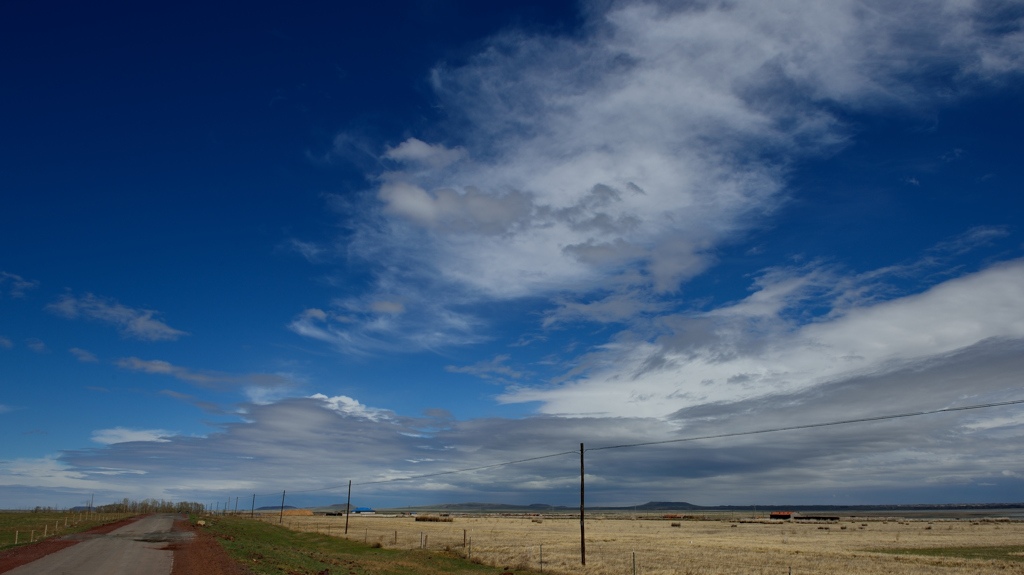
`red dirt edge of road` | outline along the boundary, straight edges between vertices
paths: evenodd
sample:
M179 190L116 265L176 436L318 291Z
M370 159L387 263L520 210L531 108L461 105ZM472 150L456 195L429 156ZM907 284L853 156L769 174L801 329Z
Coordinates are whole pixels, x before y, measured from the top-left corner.
M190 541L172 544L165 548L174 551L173 565L171 575L244 575L248 572L230 557L214 536L193 525L187 520L182 519L174 522L173 531L187 531L193 533L194 537Z
M85 535L105 534L147 516L140 515L134 517L92 528L86 531L66 536L45 539L36 543L0 552L0 573L4 573L18 567L35 561L43 557L79 543L82 540L78 536Z

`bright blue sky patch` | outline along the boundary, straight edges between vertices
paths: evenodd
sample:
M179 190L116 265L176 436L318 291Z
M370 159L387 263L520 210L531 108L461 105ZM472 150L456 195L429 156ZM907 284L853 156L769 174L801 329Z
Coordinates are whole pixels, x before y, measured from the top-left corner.
M360 6L77 7L11 6L2 8L3 208L0 212L0 458L1 507L80 504L90 496L215 500L288 489L297 504L336 503L344 490L297 492L525 458L579 447L656 440L1024 398L1024 265L1021 82L1024 8L1017 2L804 3L470 2L436 0ZM671 499L702 504L1018 501L1024 471L1014 450L1024 432L1021 410L1010 408L592 455L590 490L596 505ZM570 504L578 481L571 457L427 480L366 485L356 503L380 506L456 501Z

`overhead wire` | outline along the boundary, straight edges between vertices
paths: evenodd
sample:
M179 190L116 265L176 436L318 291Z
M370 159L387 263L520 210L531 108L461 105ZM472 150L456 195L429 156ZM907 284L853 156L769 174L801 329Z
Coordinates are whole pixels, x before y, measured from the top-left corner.
M583 452L658 445L770 433L860 423L889 420L942 413L955 412L1024 404L1024 399L944 408L932 410L842 420L736 432L654 441L585 448ZM353 482L352 486L381 484L469 472L523 463L573 454L580 454L580 449L561 452L467 468L371 481ZM290 493L308 493L348 487L348 483L338 485L304 490L295 490ZM275 493L257 494L257 496L266 496L277 495Z
M774 428L737 432L655 441L588 448L584 451L594 451L686 442L702 440L751 435L803 429L887 420L941 413L971 410L1011 405L1024 404L1024 399L1001 402L955 407L951 407L933 410L852 419L829 422L806 424Z

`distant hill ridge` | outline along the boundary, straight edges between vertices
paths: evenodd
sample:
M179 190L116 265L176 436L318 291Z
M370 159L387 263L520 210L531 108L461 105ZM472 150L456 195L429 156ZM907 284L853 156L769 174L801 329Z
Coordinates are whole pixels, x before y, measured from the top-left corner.
M878 505L804 505L792 504L700 506L685 502L648 502L632 506L587 506L586 510L597 511L706 511L748 511L755 507L762 509L782 509L796 511L855 511L920 510L993 509L1024 508L1024 503L973 503L951 504L900 504ZM536 512L540 511L559 512L568 512L578 510L578 506L555 506L538 503L524 505L492 503L468 502L388 508L389 511L459 511ZM344 504L330 506L344 507Z

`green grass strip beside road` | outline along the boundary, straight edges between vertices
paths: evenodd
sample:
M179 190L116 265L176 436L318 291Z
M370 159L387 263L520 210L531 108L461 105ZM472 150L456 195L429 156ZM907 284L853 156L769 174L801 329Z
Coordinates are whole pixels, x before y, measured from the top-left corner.
M17 531L18 547L28 544L31 536L36 541L42 539L45 531L47 539L53 537L57 528L56 535L66 535L81 532L97 526L113 522L130 516L132 514L118 513L102 514L98 513L22 512L0 512L0 551L14 547L14 543Z
M873 551L890 554L953 558L1008 561L1017 562L1024 562L1024 546L1004 546L1002 547L955 547L931 548L878 549Z
M255 573L263 575L298 574L315 574L328 570L332 574L349 574L362 575L384 573L426 575L454 574L479 575L486 573L502 573L500 569L475 563L452 553L417 550L401 550L377 548L340 538L314 533L292 531L281 526L241 518L221 517L205 517L207 531L215 536L231 557Z

